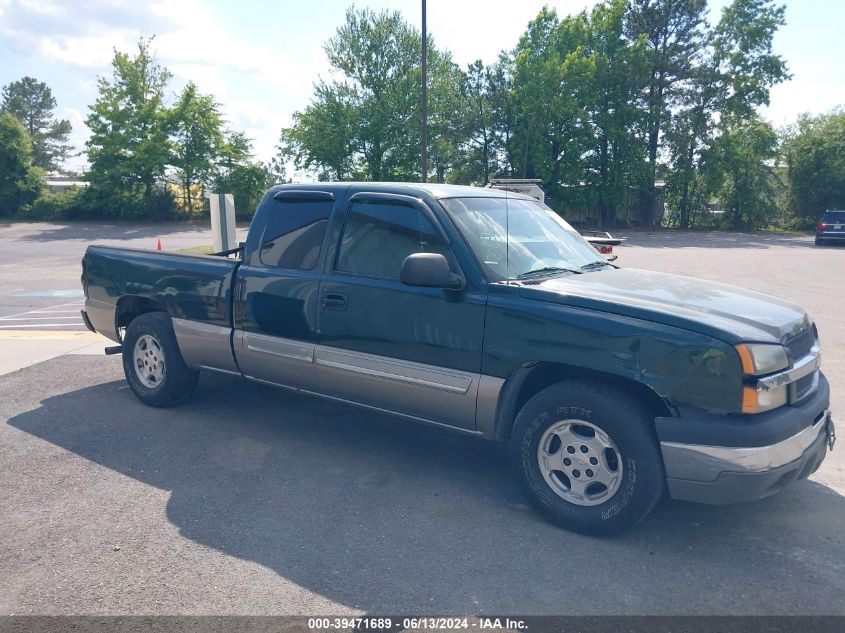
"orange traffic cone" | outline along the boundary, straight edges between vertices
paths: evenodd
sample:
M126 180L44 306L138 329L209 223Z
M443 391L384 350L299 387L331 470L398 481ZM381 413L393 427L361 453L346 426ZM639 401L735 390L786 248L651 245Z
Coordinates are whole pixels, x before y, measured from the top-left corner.
M162 246L160 238L159 238L157 242L157 245L156 250L158 251L162 251Z

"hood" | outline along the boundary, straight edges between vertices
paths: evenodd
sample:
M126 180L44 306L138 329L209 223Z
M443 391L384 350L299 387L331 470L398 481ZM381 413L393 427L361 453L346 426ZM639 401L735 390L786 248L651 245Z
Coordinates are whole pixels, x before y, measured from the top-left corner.
M602 271L551 278L521 286L519 292L525 298L624 315L661 323L715 337L733 344L740 342L781 342L784 337L796 334L810 326L810 320L801 307L772 296L725 284L658 272L634 269L610 269Z

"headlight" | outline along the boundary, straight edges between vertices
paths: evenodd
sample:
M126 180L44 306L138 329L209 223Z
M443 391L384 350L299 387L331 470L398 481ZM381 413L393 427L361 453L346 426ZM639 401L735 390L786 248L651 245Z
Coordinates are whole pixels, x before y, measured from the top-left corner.
M787 403L787 385L783 385L767 390L759 390L754 386L744 386L742 398L742 413L760 413L771 410L784 405Z
M744 376L760 376L789 368L789 361L783 346L776 344L740 344L735 347L740 358Z

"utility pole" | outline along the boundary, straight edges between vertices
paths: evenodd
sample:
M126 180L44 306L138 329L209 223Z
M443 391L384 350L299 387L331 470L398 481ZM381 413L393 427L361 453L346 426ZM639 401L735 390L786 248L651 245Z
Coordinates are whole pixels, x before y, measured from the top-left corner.
M426 0L422 0L422 18L421 61L421 74L422 78L421 93L422 97L421 110L421 182L427 182L428 162L427 145L428 141L427 118L427 40L426 13Z
M533 117L533 113L529 113L527 116L525 134L524 158L523 171L523 178L527 178L527 173L529 153L529 139L531 124Z

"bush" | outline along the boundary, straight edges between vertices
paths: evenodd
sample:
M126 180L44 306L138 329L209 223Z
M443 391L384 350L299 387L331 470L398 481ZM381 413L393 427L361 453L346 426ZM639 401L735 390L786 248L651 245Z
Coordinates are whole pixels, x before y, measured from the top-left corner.
M84 190L75 187L61 192L55 192L47 190L43 190L35 201L21 209L18 215L19 219L49 221L60 221L73 219L77 213Z
M155 190L148 203L130 194L107 195L92 186L85 188L72 188L62 192L43 191L32 203L23 207L17 215L20 219L50 221L85 220L151 220L158 221L176 219L176 208L172 194L163 190Z

